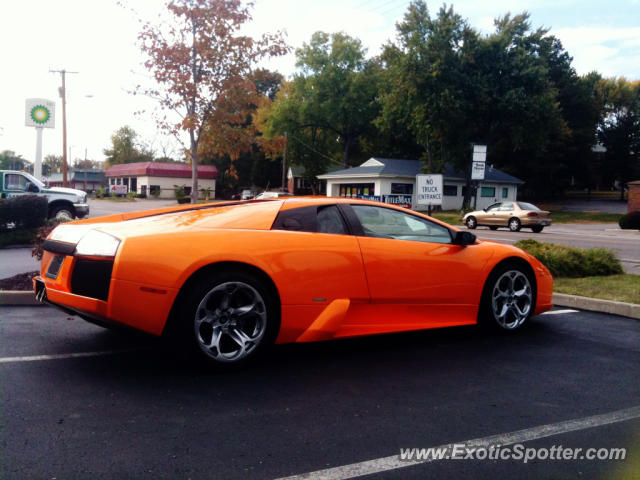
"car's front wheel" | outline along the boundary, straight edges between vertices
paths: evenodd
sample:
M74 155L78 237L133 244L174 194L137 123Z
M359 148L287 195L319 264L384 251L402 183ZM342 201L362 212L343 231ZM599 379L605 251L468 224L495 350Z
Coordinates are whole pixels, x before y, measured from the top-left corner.
M53 208L51 212L50 218L63 221L69 221L74 220L75 216L74 208L70 206L62 205Z
M191 292L184 301L181 316L183 338L192 352L197 356L215 366L226 367L243 364L256 358L274 342L279 329L278 308L275 300L269 289L262 280L251 274L243 271L215 273Z
M475 217L471 216L467 218L465 223L466 223L467 228L471 229L475 229L477 226L477 221Z
M480 311L480 322L486 325L504 331L513 331L519 329L533 313L536 295L535 286L530 274L521 265L514 263L508 263L496 269L489 277L485 286Z

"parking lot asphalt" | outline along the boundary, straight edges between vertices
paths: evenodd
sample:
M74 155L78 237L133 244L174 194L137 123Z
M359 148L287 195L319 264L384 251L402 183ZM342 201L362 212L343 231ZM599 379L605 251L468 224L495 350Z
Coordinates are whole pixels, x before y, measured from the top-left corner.
M209 372L178 360L154 338L106 330L47 307L0 307L0 478L180 478L273 478L310 473L309 478L319 478L318 470L337 467L347 479L350 465L396 455L401 448L428 447L530 429L576 420L580 428L529 440L525 446L604 447L628 448L625 461L556 461L442 460L379 472L366 478L637 478L640 467L639 417L599 425L583 418L640 406L640 323L635 320L593 313L559 310L534 318L526 329L517 335L491 335L471 326L312 344L277 346L261 363L233 373Z

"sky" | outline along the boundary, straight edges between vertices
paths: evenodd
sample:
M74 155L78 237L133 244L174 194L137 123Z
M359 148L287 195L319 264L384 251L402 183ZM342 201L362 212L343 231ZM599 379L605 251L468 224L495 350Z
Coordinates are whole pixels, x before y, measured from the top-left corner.
M45 129L43 137L43 156L62 153L62 110L57 88L61 85L60 74L49 71L64 69L75 72L67 74L67 119L69 158L104 160L103 150L109 147L111 134L124 125L132 126L143 141L160 156L183 157L179 145L158 130L153 119L154 100L129 93L139 84L151 81L142 64L144 60L136 41L140 25L129 9L121 7L113 0L30 0L0 2L0 69L0 151L11 150L31 161L35 158L36 129L25 125L25 99L44 98L56 102L55 129ZM573 66L580 75L595 70L606 76L623 76L631 80L640 79L640 0L587 1L569 0L461 0L452 3L454 10L468 20L471 25L488 35L493 29L493 19L509 12L516 14L528 10L533 28L544 27L559 38L573 59ZM395 23L401 19L409 4L409 0L255 0L252 11L253 21L246 26L246 32L253 35L280 30L285 32L288 43L295 49L308 42L313 32L320 30L330 32L342 31L361 40L371 56L378 54L383 44L395 38ZM146 20L152 20L162 13L164 2L160 0L127 0L127 4ZM296 71L294 53L267 62L264 66L290 76ZM428 9L434 15L443 2L427 1Z

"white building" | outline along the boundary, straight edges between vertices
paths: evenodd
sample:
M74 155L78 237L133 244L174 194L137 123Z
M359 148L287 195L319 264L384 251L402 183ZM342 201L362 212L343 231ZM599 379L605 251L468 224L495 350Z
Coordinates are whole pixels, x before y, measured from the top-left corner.
M317 176L327 182L327 196L369 198L385 202L411 207L415 207L415 185L416 175L421 172L421 162L417 160L388 159L373 157L357 167L332 172ZM498 201L517 200L517 186L525 182L488 165L485 168L485 180L479 181L475 199L470 200L473 208L483 208ZM466 182L464 173L455 171L450 164L446 164L443 176L443 199L442 210L457 210L462 208Z
M109 168L105 173L108 180L108 186L121 185L127 185L127 192L135 191L139 194L143 194L149 197L156 195L160 198L175 198L174 186L184 186L186 195L190 195L192 174L191 165L185 163L139 162L115 165ZM209 198L214 198L217 174L217 168L212 165L199 165L198 170L198 189L210 189Z

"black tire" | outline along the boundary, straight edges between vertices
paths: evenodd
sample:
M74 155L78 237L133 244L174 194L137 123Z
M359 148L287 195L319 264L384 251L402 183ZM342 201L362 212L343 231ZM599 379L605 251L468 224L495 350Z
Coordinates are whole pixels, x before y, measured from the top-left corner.
M477 226L477 221L475 217L474 216L470 216L466 219L465 223L468 229L475 229Z
M494 269L488 277L483 290L478 317L478 323L485 327L494 331L511 332L519 330L525 325L535 309L537 294L535 280L530 270L518 262L507 262ZM504 296L498 293L509 291L509 277L513 288L511 294ZM522 290L526 293L520 295L513 295L514 291Z
M495 230L494 231L498 229L498 227L496 226L491 226L489 227L491 230Z
M280 309L276 297L265 281L250 272L239 269L213 273L199 282L181 301L178 307L173 329L177 337L178 345L188 357L218 369L228 369L238 367L254 361L265 353L274 343L280 328ZM217 311L222 311L221 303L217 304L215 312L211 310L219 299L215 295L226 295L230 285L242 285L236 293L231 293L229 308L235 310L234 302L240 303L241 298L233 299L233 294L248 298L252 295L258 295L253 298L255 311L242 314L220 313L213 322L199 321L196 316L201 317L208 312L215 316ZM237 342L238 329L249 338L254 337L258 340L245 343L253 345L244 355L234 359L231 355L234 348L242 348ZM258 335L259 324L262 312L264 315L264 324L262 333ZM219 333L217 343L220 349L212 346L214 342L214 327ZM207 348L204 343L211 342L211 347ZM200 308L207 297L204 308Z
M509 220L508 225L509 229L513 232L517 232L520 231L521 227L521 223L519 219L515 217L513 217Z
M537 226L532 226L531 228L534 234L535 233L540 233L543 229L544 227L539 225Z
M54 219L59 218L57 217L64 218L70 220L75 219L75 210L73 206L63 205L58 205L52 209L49 218Z

